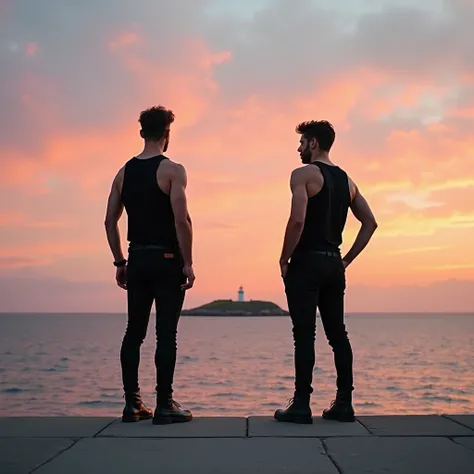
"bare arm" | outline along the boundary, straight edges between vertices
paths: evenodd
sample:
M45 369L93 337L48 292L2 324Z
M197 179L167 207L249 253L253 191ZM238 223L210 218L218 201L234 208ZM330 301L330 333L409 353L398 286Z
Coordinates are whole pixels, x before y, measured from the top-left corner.
M353 262L358 255L364 250L378 226L375 218L366 200L359 191L355 184L355 194L350 207L354 215L361 223L361 227L351 248L343 259L346 266Z
M281 256L280 263L288 263L301 237L305 222L308 196L305 177L300 168L292 172L290 182L290 186L292 193L292 199L290 216L287 224Z
M188 212L187 205L187 200L185 190L187 183L186 171L182 165L176 165L171 181L170 195L171 205L174 213L175 223L179 245L182 253L185 265L189 266L193 266L192 251L192 240L193 240L191 219Z
M105 224L107 239L115 261L119 261L125 259L122 251L120 234L118 226L118 222L123 212L124 207L121 198L120 184L122 179L121 176L122 169L114 179L108 199L105 221Z

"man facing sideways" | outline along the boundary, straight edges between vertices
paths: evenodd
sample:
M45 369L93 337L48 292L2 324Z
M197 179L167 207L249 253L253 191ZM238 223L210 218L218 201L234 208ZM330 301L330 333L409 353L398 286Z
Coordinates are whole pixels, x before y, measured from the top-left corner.
M160 106L145 110L140 114L141 136L144 140L144 148L140 154L132 158L120 169L113 182L108 200L105 224L108 242L113 253L117 284L127 291L128 322L120 353L125 404L122 417L122 422L132 422L152 418L152 412L144 404L141 398L138 377L140 349L146 335L151 309L154 301L156 310L156 336L157 340L155 356L157 401L153 417L153 424L162 424L191 421L192 415L190 411L182 409L172 396L172 388L177 352L177 328L186 290L192 287L195 279L192 258L192 225L187 209L186 191L187 177L183 166L173 162L162 154L167 151L170 138L170 127L175 118L173 112ZM125 207L128 218L128 261L123 257L118 222Z
M341 421L355 421L355 416L352 404L353 378L353 354L344 323L345 270L367 245L377 227L377 223L366 201L355 184L342 169L330 161L329 152L335 140L335 133L332 125L326 121L311 121L299 124L295 130L301 135L298 151L305 166L296 169L291 173L290 185L292 193L291 213L286 229L280 264L293 329L295 373L295 391L288 408L275 411L275 418L280 421L299 423L312 423L312 414L310 406L310 396L312 392L312 375L315 363L315 349L316 311L318 307L326 336L333 350L337 376L337 395L330 407L323 411L323 418ZM340 247L349 207L361 224L361 228L352 247L345 256L341 259Z

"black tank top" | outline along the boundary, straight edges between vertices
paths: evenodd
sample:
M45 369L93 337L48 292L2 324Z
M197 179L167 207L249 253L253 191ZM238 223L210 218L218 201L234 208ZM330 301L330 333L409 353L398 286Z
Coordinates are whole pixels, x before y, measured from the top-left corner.
M162 155L146 159L133 158L126 163L121 196L128 218L128 227L127 238L131 245L137 244L144 245L158 245L177 250L179 248L178 243L173 213L169 196L162 191L157 182L157 170L162 161L168 158Z
M351 200L348 177L344 170L338 167L319 162L313 162L312 164L319 167L323 176L324 180L323 186L320 192L314 196L309 198L308 202L305 222L302 234L296 250L301 251L314 250L338 252L343 240L342 235L346 223L347 215Z

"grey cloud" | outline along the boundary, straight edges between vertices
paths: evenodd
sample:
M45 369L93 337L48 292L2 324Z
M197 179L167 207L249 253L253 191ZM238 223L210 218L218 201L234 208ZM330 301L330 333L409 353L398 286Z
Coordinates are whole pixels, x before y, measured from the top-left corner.
M474 43L470 34L471 25L474 18L473 10L464 12L469 16L461 16L458 11L449 10L441 18L435 15L414 7L410 8L390 7L377 14L369 14L360 19L357 31L351 43L351 52L355 54L363 61L367 61L371 64L394 74L407 75L425 75L457 73L463 70L474 67L471 50Z
M446 4L444 17L436 8L431 11L408 6L394 7L394 0L374 13L357 14L355 10L341 15L339 3L333 7L306 0L295 9L290 2L279 0L271 3L249 18L208 14L214 2L210 0L151 1L137 0L132 6L131 2L106 0L93 5L91 0L81 2L50 0L47 5L31 0L22 0L14 3L12 17L2 26L0 56L3 76L0 91L0 104L5 112L0 119L0 145L16 147L30 153L40 150L45 132L54 133L56 128L87 129L113 123L137 108L143 98L139 77L123 68L121 61L107 49L107 41L120 32L136 31L146 42L127 46L135 55L184 73L193 74L188 58L183 58L183 38L202 37L212 51L230 50L233 60L215 68L214 74L220 85L219 99L194 129L207 130L226 119L232 125L240 123L238 118L226 116L225 105L238 105L254 94L277 102L282 110L290 106L289 99L317 89L322 83L362 65L386 70L393 74L393 81L403 85L407 77L413 79L423 74L437 81L455 85L455 75L466 70L474 71L470 26L474 20L474 11L468 2L452 0ZM21 104L21 93L38 94L40 102L54 108L54 117L33 115ZM15 41L23 46L30 41L39 44L38 54L30 59L19 51L14 53L6 46L9 41ZM150 103L166 95L167 86L156 77L156 89L148 91ZM30 89L38 77L40 90ZM359 130L358 115L354 110L355 127ZM354 28L346 28L349 19Z
M260 11L252 21L241 24L238 32L231 28L227 28L226 32L214 40L232 52L232 61L217 70L216 77L228 93L223 100L232 99L238 101L252 94L274 98L280 94L287 96L288 92L298 95L315 87L322 79L326 79L336 67L340 70L341 61L344 68L350 66L342 58L347 39L337 26L337 18L330 12L318 8L308 1L302 2L297 9L289 2L278 1L269 9Z
M317 86L321 81L359 66L368 66L401 75L398 80L402 81L411 76L444 74L440 81L445 80L446 74L459 72L474 66L471 51L474 44L470 34L474 13L472 9L461 10L446 7L444 15L440 16L437 10L429 11L424 8L386 6L378 11L355 17L355 28L349 31L341 24L340 17L331 9L318 6L311 2L305 2L296 9L290 3L280 1L267 10L259 12L252 21L241 24L237 34L230 21L224 32L219 29L219 36L212 39L232 51L233 61L218 70L218 77L229 91L227 97L241 97L256 91L273 97L279 92L287 95L289 91L302 93Z

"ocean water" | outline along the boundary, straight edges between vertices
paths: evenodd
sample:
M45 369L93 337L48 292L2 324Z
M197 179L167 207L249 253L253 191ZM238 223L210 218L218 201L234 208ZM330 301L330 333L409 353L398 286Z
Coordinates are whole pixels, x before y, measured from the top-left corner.
M27 415L91 415L120 416L123 405L119 359L120 345L126 325L126 315L116 314L0 314L0 416ZM345 320L354 351L355 388L354 403L357 414L393 414L474 413L474 314L350 314ZM286 317L181 317L178 338L178 359L175 377L175 399L199 416L272 415L276 408L285 406L293 391L293 345L290 320ZM335 373L332 354L318 319L312 407L315 415L328 405L335 395ZM154 408L154 313L142 349L140 381L145 402Z

